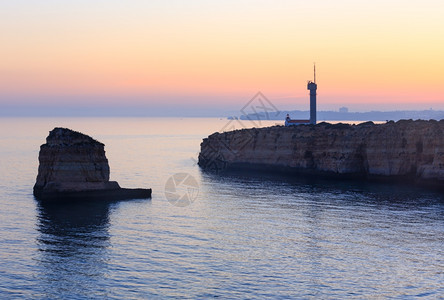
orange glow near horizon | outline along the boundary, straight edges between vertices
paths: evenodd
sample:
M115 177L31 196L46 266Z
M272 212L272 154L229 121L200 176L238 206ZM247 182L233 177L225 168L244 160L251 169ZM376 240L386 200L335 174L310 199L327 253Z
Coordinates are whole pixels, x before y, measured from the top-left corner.
M444 108L444 20L444 5L437 1L412 1L408 4L394 0L360 4L347 0L330 3L326 1L303 3L282 0L277 2L267 1L227 1L223 4L211 4L201 1L191 1L186 5L171 1L142 4L130 1L133 5L108 4L106 8L96 4L91 7L81 1L74 6L40 7L36 4L26 8L11 2L4 7L0 33L3 40L0 55L5 58L0 63L0 105L8 102L8 96L24 97L23 103L32 103L31 96L46 95L78 95L78 102L86 101L81 95L127 96L129 106L134 95L144 96L148 105L158 95L166 94L189 99L195 96L218 97L227 95L227 103L238 97L243 99L259 90L283 105L290 105L295 98L307 97L306 80L311 79L313 61L317 62L320 103L335 105L346 103L360 105L394 103L416 103L419 109L422 103Z

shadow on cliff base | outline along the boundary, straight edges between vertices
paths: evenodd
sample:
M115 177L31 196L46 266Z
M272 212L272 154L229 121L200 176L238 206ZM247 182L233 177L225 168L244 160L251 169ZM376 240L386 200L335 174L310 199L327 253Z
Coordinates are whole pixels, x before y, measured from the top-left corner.
M45 189L38 188L34 187L34 197L37 201L46 202L86 202L103 201L107 202L118 201L134 200L143 199L151 199L152 189L143 189L139 188L133 189L124 188L110 189L99 190L83 191L73 192L45 191Z

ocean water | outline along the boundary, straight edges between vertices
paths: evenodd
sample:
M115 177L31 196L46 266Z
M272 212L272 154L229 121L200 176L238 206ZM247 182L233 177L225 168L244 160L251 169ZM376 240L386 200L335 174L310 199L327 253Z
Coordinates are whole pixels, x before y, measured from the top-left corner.
M196 164L201 139L216 131L242 126L267 126L277 122L254 124L231 122L222 119L90 118L39 119L2 118L0 126L0 298L74 299L207 298L239 299L270 298L302 298L325 299L351 298L438 299L444 297L444 194L406 186L282 177L262 174L217 174L202 172ZM37 173L39 146L44 143L49 131L57 126L67 127L90 135L104 143L111 170L111 179L116 180L124 187L152 187L153 199L54 205L42 204L33 199L32 190ZM188 206L174 206L170 200L172 181L183 177L194 178L194 186L186 188L178 183L176 193L189 193Z

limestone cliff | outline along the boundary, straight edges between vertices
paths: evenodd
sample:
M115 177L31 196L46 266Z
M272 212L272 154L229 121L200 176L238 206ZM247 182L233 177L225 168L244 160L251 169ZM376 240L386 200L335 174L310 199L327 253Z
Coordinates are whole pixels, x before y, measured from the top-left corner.
M34 188L34 195L40 199L77 198L98 198L102 197L111 199L136 198L143 198L150 197L151 193L151 189L123 189L114 181L109 181L110 171L103 144L84 134L64 128L56 128L50 132L46 140L46 144L41 145L39 156L39 166L37 178Z
M273 171L277 170L298 173L306 173L353 177L408 180L414 182L444 187L444 120L439 121L421 121L404 120L377 125L369 122L358 125L336 124L321 123L317 125L303 125L291 127L276 126L258 129L254 128L222 133L216 133L203 140L199 157L199 165L205 169L219 169L257 168Z

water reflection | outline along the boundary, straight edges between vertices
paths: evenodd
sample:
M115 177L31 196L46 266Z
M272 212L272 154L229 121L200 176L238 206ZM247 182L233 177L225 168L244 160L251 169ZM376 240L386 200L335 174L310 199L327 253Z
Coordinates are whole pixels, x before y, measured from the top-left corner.
M441 206L444 202L444 195L442 192L400 183L388 183L357 180L351 180L299 175L288 175L276 173L265 173L250 171L232 171L219 174L206 171L201 171L201 175L203 182L212 185L230 185L235 184L247 187L254 187L253 190L266 190L266 194L285 196L285 194L290 195L311 196L311 200L315 203L326 203L336 205L376 205L394 209L406 209L410 210L416 207L426 207L432 205L436 205ZM291 207L300 205L294 203L274 201L274 205L285 205Z
M223 228L224 234L235 227L235 237L229 236L224 239L225 248L240 254L239 248L247 253L237 261L248 265L254 259L254 269L275 279L281 277L280 284L288 280L288 285L297 288L297 283L304 287L299 298L343 298L346 290L352 290L358 298L378 297L376 291L380 291L380 297L397 295L404 286L405 295L438 295L442 289L438 283L442 264L436 258L442 251L443 223L444 217L443 194L405 185L376 183L348 180L329 180L311 177L295 177L245 172L233 172L222 174L202 172L201 191L213 198L209 213L214 228ZM285 272L278 272L273 268L262 271L261 266L267 266L271 260ZM229 260L225 251L218 257L218 261ZM416 273L421 273L423 282L417 285ZM259 255L254 247L267 250ZM371 278L371 282L362 279ZM213 210L218 213L210 215Z
M44 286L44 293L49 297L63 297L64 293L69 291L69 296L73 296L73 292L80 297L88 297L87 292L92 288L97 291L97 287L104 278L107 272L107 249L109 245L109 223L110 203L98 202L77 204L79 203L54 204L38 203L38 229L40 234L37 241L40 252L40 268L41 276L40 281Z

